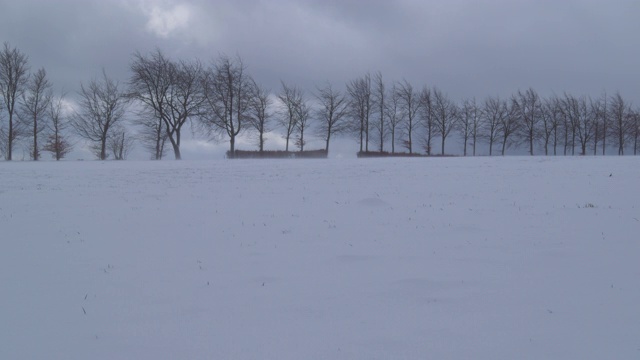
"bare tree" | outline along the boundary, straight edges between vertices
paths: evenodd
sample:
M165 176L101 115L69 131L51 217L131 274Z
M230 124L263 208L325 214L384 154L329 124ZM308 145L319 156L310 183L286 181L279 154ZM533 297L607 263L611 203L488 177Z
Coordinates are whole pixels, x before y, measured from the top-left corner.
M517 110L514 110L513 101L507 110L506 116L502 117L499 126L499 130L502 142L502 148L501 155L504 156L506 152L506 148L510 146L512 141L512 137L518 130L519 123Z
M422 125L425 129L425 134L422 142L426 152L428 155L432 155L432 140L436 131L435 130L435 111L434 102L431 90L428 87L424 86L420 93L420 108L419 113L421 116L421 121Z
M63 158L72 150L73 146L67 139L66 131L68 126L68 123L63 113L63 96L61 96L56 99L52 99L47 110L47 114L50 120L48 126L49 134L43 148L43 150L51 153L53 158L54 158L58 161Z
M11 48L9 44L5 41L3 49L0 53L0 92L8 117L8 128L6 131L6 160L12 160L14 143L20 134L20 129L14 117L16 115L15 108L17 102L22 96L25 90L28 80L28 57L16 48Z
M624 155L625 141L627 137L629 124L628 120L631 110L630 106L622 97L618 91L616 94L611 97L610 107L609 111L611 118L610 126L608 130L613 139L614 145L618 147L618 155Z
M25 135L30 136L32 140L31 149L31 158L35 161L39 160L40 156L40 148L38 142L38 137L46 127L45 120L45 114L49 108L52 97L51 84L47 78L46 72L42 67L32 76L26 87L26 91L22 95L21 109L20 116L25 126Z
M435 125L437 132L441 137L441 154L445 155L445 145L446 139L456 125L457 115L458 110L456 105L449 99L447 95L443 93L439 90L434 88L433 92L434 102Z
M138 122L142 127L142 138L146 147L152 150L154 159L162 159L164 152L164 146L167 139L171 143L176 161L181 159L180 147L182 127L192 118L200 114L201 108L204 101L203 88L205 72L201 64L198 60L174 62L165 57L161 50L157 50L149 56L144 56L138 53L134 54L134 59L130 67L131 73L128 96L137 100L142 104L145 114L140 114Z
M296 127L298 131L298 135L296 139L296 144L300 150L300 151L304 151L304 147L306 144L305 136L305 132L310 125L311 119L311 109L306 99L302 98L298 105L295 108L297 119L296 123Z
M249 104L249 116L248 118L250 126L254 129L257 134L257 142L260 152L264 152L265 134L270 131L270 126L269 121L272 116L270 109L273 102L268 91L263 88L254 81L252 79L252 84L251 89L252 93Z
M500 139L500 129L504 118L508 116L508 111L506 101L502 100L498 97L489 97L485 99L482 113L484 126L482 132L482 137L485 138L489 145L489 156L493 156L493 147Z
M636 109L631 111L630 115L629 130L629 139L633 145L633 155L637 155L639 151L640 139L640 109Z
M136 110L136 116L130 121L136 128L136 139L142 144L143 148L149 152L152 160L161 160L166 155L167 149L166 145L167 139L167 135L165 128L164 121L152 113L147 111L140 111Z
M596 99L590 99L590 111L594 117L594 133L592 145L593 155L597 155L599 149L598 145L601 139L603 141L603 135L604 122L603 116L605 111L603 107L604 103L601 98Z
M374 77L374 94L373 98L378 111L379 120L372 126L376 129L378 138L379 146L379 151L382 152L384 151L384 142L387 135L387 128L385 118L386 94L387 94L384 82L383 81L381 72L377 72Z
M281 93L277 95L281 104L280 115L277 122L285 129L286 146L284 150L289 151L289 143L291 136L297 127L298 116L297 109L303 100L303 94L301 90L295 86L289 86L281 81L282 87Z
M369 123L371 114L373 110L373 105L371 82L371 78L369 72L361 77L350 81L347 85L347 92L349 96L349 110L351 118L353 121L353 131L359 138L360 152L369 152Z
M553 139L554 133L557 134L558 117L556 116L557 112L555 108L556 104L555 96L541 101L540 112L540 139L545 155L549 156L549 147ZM554 144L554 156L555 154L555 142Z
M103 78L99 81L95 79L90 82L87 86L81 84L79 107L72 116L71 124L80 137L92 143L92 148L99 159L104 161L107 157L107 141L111 133L111 129L123 119L127 105L127 99L125 94L121 91L118 83L107 76L106 72L103 70Z
M404 140L404 146L408 149L410 154L413 153L413 143L414 133L419 125L418 116L421 106L420 95L414 90L412 85L407 80L403 80L396 89L398 93L399 101L405 122L403 123L406 140Z
M111 151L113 155L115 160L125 160L130 152L133 148L134 144L134 138L129 135L125 127L117 125L113 130L109 136L108 141L108 146Z
M249 121L253 91L253 81L246 71L246 67L238 55L234 59L222 54L214 63L212 67L208 70L204 87L205 106L206 110L201 113L200 120L210 134L221 134L229 138L230 149L229 153L232 158L235 153L235 146L236 138L244 129L243 124Z
M6 141L8 137L5 130L4 126L3 107L0 107L0 155L5 156L5 152L7 148L6 143Z
M173 147L175 160L181 160L181 155L180 148L182 127L192 118L200 115L202 107L205 101L203 88L205 75L202 65L198 60L190 61L181 60L174 65L174 73L169 91L166 96L168 103L169 111L163 118L167 137Z
M333 89L330 83L326 83L324 87L317 89L316 98L319 104L319 106L315 113L316 117L319 121L317 129L317 134L325 140L325 150L329 152L329 146L332 136L348 131L348 125L346 119L348 108L348 104L346 96L338 90Z
M469 142L471 129L471 118L465 103L469 100L464 100L460 109L458 113L458 120L455 127L463 143L463 156L467 157L467 146Z
M562 110L561 101L558 97L554 95L551 99L549 106L550 115L553 129L552 131L553 133L552 137L553 139L553 155L556 156L557 154L557 149L561 133L560 132L564 119Z
M391 149L392 153L395 153L395 142L397 134L397 130L401 125L404 119L402 110L401 112L400 96L395 83L393 83L392 88L389 94L390 96L386 103L385 110L388 126L390 132L391 142Z
M571 150L571 154L574 155L575 153L575 144L576 124L567 109L563 100L559 100L559 108L561 119L561 128L563 140L563 155L565 156L569 153L569 149Z
M135 53L130 67L131 75L129 81L129 96L139 102L142 106L135 123L140 126L139 136L143 144L152 154L152 159L161 160L165 152L165 144L167 137L167 132L165 128L165 119L171 115L169 92L175 81L176 66L157 48L156 51L147 56Z
M564 98L561 99L561 110L563 118L563 132L565 140L565 144L564 155L566 156L568 152L567 148L571 147L571 155L575 155L575 149L577 129L577 124L576 118L572 111L569 100L571 96L565 92Z
M586 155L586 150L587 146L591 141L595 133L595 128L596 120L594 115L590 110L586 97L583 96L579 98L566 94L565 93L564 106L572 124L574 124L581 151L579 155Z
M483 125L482 109L480 107L476 102L475 96L471 103L472 116L472 120L471 137L473 149L473 156L476 156L476 150L479 139L481 135L481 129Z
M478 129L480 126L480 110L476 102L475 98L464 100L458 117L458 121L456 127L463 141L463 155L467 157L467 146L470 141L473 147L473 154L475 157L476 151L476 145L478 133Z
M513 116L516 116L519 121L517 135L526 141L528 145L529 154L534 156L534 144L538 137L538 124L540 121L540 111L541 101L536 91L529 87L524 93L519 90L512 98Z
M600 121L602 125L602 132L601 130L602 138L602 155L604 156L606 153L606 144L607 138L609 131L609 107L608 102L609 98L606 92L601 97L602 104L600 116Z

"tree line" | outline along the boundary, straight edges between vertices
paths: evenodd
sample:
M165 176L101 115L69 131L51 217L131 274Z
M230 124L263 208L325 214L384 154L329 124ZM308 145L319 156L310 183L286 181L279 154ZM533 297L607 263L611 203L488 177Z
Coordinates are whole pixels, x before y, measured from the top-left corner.
M308 93L296 85L283 82L275 93L255 82L241 58L221 55L206 65L199 60L172 60L159 49L147 54L134 53L130 62L129 77L124 84L110 78L104 70L101 77L80 84L74 109L65 109L65 94L54 95L44 67L30 73L28 57L18 49L5 43L0 55L0 93L3 105L0 114L0 150L8 161L13 158L16 145L20 142L28 148L31 160L39 160L42 151L49 152L58 161L71 151L73 135L89 143L97 159L125 159L136 141L140 143L154 159L162 159L170 148L175 159L181 159L180 145L185 124L196 135L217 141L228 140L230 157L234 154L238 137L243 135L252 139L258 151L263 152L267 134L276 131L283 137L286 151L294 147L303 152L310 138L322 140L328 152L331 140L338 136L351 136L358 144L360 152L401 152L445 155L445 143L453 137L460 141L464 156L477 154L479 145L487 146L489 155L504 155L511 146L525 147L532 156L536 150L545 155L606 154L607 149L616 149L619 156L629 149L636 156L640 134L640 110L635 108L618 93L594 98L567 94L542 97L533 89L519 90L508 98L489 96L479 101L474 98L455 101L437 87L416 88L407 80L385 82L380 72L360 76L346 82L343 92L327 82Z

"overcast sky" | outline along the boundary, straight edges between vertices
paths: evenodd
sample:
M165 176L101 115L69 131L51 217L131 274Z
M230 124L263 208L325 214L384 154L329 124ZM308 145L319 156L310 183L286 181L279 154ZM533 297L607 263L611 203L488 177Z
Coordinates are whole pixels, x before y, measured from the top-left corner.
M368 71L381 71L387 81L406 79L416 86L436 86L457 100L474 96L481 99L489 95L508 96L519 89L533 87L543 96L566 91L573 94L598 96L604 91L619 91L628 100L640 106L640 1L634 0L373 0L109 0L20 0L0 0L0 41L16 46L29 56L32 69L45 67L56 88L74 92L104 68L113 77L126 81L131 54L136 51L148 52L157 47L173 58L198 58L206 62L221 53L241 56L256 79L266 87L277 91L280 79L310 90L328 80L338 86Z

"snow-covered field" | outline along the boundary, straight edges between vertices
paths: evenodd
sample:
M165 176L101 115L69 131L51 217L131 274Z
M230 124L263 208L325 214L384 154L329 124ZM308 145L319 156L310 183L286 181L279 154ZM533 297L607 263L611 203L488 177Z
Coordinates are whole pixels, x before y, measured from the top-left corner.
M640 157L585 157L557 158L529 157L485 158L277 160L129 162L0 162L0 359L639 359L640 352Z

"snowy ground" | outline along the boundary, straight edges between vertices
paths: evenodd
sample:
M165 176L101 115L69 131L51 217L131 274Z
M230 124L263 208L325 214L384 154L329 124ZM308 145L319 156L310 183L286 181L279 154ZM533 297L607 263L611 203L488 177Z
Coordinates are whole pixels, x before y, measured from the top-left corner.
M0 162L0 359L615 359L640 359L640 157L559 158L525 157L490 158L277 160L129 162Z

